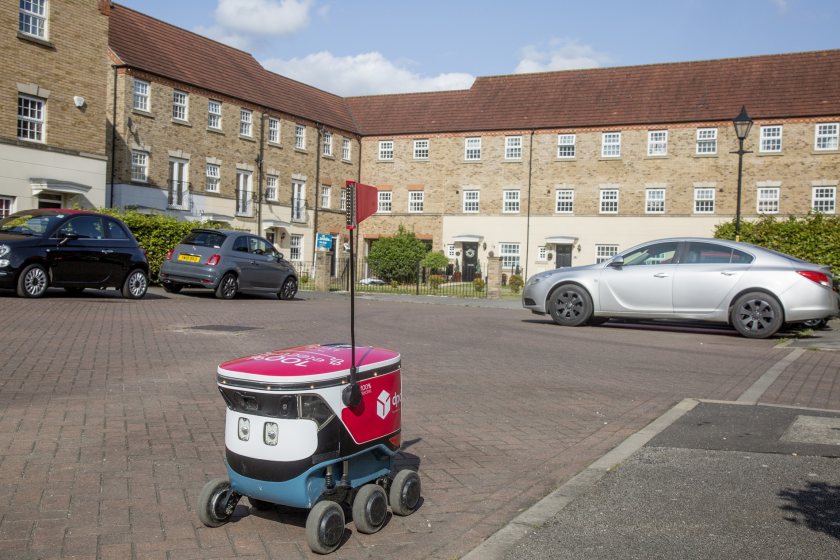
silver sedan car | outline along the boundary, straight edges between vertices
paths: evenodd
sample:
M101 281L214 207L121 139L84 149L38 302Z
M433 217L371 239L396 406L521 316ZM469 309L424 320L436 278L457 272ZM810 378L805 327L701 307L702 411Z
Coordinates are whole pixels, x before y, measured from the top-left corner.
M774 335L785 324L828 318L838 313L838 298L834 290L832 275L827 267L803 261L794 257L745 243L705 238L671 238L648 242L625 251L604 262L593 265L558 269L537 274L528 279L523 292L523 306L538 314L550 314L556 324L570 326L602 323L611 318L697 320L731 324L741 335L751 338L765 338Z

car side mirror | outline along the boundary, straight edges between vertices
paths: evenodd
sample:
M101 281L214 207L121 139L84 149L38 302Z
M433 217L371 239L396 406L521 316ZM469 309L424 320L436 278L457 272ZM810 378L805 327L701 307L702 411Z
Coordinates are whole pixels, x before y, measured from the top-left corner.
M279 252L277 257L278 261L279 262L284 260L284 254L281 252Z
M611 260L608 266L616 268L621 268L624 264L624 260L622 256L618 256Z

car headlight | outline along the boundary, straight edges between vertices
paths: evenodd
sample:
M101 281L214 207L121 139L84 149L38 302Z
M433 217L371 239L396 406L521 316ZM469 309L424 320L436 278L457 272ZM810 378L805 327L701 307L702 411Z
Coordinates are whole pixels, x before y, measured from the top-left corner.
M0 258L4 257L9 254L11 250L9 246L5 244L0 244Z
M4 268L9 266L10 262L8 259L0 259L0 268Z

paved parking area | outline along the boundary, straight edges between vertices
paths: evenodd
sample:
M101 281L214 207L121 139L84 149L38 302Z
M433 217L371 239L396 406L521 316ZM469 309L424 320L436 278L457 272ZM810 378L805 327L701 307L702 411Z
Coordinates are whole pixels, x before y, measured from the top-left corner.
M0 558L69 559L312 558L304 539L305 512L283 509L259 514L242 501L233 522L217 530L202 527L193 509L199 491L207 479L224 475L223 403L215 387L215 365L231 358L300 344L349 341L349 301L343 296L304 293L292 303L268 298L240 298L226 303L196 292L172 296L155 289L143 301L123 301L114 290L69 298L58 292L40 300L22 300L1 292L2 320L0 401ZM418 466L423 482L423 504L412 517L392 518L378 535L359 535L348 522L346 539L334 558L458 559L518 514L686 396L733 401L792 350L772 341L745 340L726 330L621 325L564 330L521 309L359 299L356 304L357 343L393 348L403 354L403 463ZM804 352L766 391L775 403L840 409L840 352Z

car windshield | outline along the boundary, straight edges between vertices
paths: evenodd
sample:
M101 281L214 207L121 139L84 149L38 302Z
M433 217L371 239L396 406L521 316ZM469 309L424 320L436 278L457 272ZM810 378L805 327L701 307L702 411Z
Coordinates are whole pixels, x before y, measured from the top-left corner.
M189 233L180 243L184 244L217 248L221 247L227 237L220 232L196 230Z
M29 213L17 213L0 220L0 232L34 236L41 236L51 229L54 223L64 218L64 215L44 214L37 215Z

